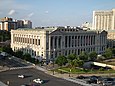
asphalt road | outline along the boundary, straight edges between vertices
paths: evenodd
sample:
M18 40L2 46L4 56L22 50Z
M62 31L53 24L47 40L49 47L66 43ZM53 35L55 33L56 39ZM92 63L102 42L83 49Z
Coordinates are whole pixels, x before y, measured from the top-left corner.
M28 66L28 65L23 63L20 61L14 59L10 57L6 57L6 59L0 59L0 63L1 67L2 65L10 67L19 67ZM10 58L10 59L9 60L9 58Z
M63 79L57 78L50 75L44 73L44 72L31 68L32 69L26 69L12 70L7 71L3 72L0 72L0 81L4 82L2 83L7 83L8 80L9 82L9 86L21 86L23 84L32 84L33 83L33 79L38 78L39 78L45 81L46 82L40 85L34 85L37 86L81 86L81 85L68 81L67 81ZM22 74L23 74L27 76L26 78L22 79L23 78L18 78L18 74L19 75Z

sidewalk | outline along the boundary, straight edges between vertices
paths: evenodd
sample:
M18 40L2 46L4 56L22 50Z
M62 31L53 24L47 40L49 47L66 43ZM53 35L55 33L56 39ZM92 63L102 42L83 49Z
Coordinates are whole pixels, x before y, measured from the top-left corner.
M6 66L4 67L0 66L0 72L9 70L10 69Z
M0 86L9 86L7 85L0 81Z
M76 77L80 74L67 74L65 73L63 74L55 72L54 73L53 75L53 71L50 71L46 70L46 67L45 69L41 67L37 66L35 68L44 72L47 74L51 75L55 77L64 79L68 81L72 82L85 86L99 86L97 85L92 85L85 83L82 82L78 80L73 79L73 77Z

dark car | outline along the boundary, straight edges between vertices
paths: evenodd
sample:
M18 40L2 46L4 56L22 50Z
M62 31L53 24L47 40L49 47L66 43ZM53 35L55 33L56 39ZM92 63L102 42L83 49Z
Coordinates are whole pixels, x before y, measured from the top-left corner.
M80 76L75 77L78 79L85 79L87 77L85 76L80 75Z
M99 76L91 76L87 82L88 83L90 84L93 83L97 84L98 79L102 78Z
M112 86L114 82L114 79L112 78L103 78L102 82L101 80L99 84L102 84L104 86Z

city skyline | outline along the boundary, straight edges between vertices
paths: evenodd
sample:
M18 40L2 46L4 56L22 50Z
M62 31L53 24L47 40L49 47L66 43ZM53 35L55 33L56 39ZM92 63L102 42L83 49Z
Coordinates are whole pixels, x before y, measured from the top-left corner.
M87 22L91 22L92 24L92 19L93 11L96 10L110 10L114 8L115 2L114 0L106 0L97 1L87 0L87 2L85 2L82 0L71 0L73 1L67 0L57 0L59 1L49 0L50 1L42 0L35 1L29 0L1 0L0 3L0 18L7 17L11 17L15 19L24 19L31 20L33 23L33 27L42 26L64 26L68 25L73 26L80 26L82 23Z

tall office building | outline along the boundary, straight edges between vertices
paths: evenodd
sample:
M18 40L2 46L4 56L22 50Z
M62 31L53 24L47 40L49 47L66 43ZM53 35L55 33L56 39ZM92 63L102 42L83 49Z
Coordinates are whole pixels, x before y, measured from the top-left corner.
M29 20L23 20L24 26L26 28L32 28L32 22Z
M13 18L3 17L5 18L0 19L0 30L12 31L11 30L11 29L24 28L32 28L32 22L29 20L13 20Z
M0 30L4 30L9 31L12 29L17 29L17 22L13 21L13 19L11 18L5 17L1 19L0 24Z
M22 20L17 20L17 24L18 28L24 28L24 21Z
M33 29L23 29L11 30L11 48L15 51L21 50L22 51L25 53L27 53L31 54L31 56L38 59L41 58L46 60L47 61L52 60L54 58L59 56L60 55L64 55L66 56L72 53L74 53L78 55L83 51L85 51L89 53L93 51L95 51L99 54L104 53L105 50L107 45L107 32L105 31L100 31L102 32L96 31L86 31L79 29L81 28L75 27L77 28L65 27L53 27L55 28Z
M105 31L111 30L115 30L115 9L111 9L113 10L98 11L93 11L93 29L98 30L107 30Z

